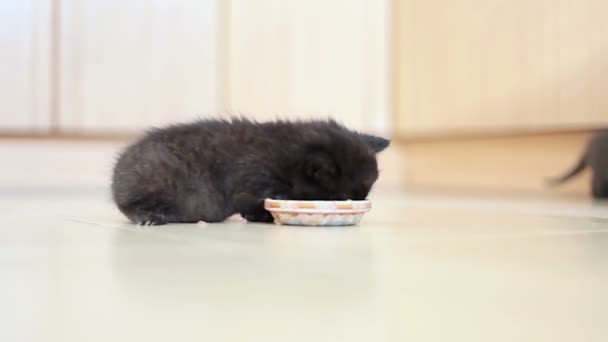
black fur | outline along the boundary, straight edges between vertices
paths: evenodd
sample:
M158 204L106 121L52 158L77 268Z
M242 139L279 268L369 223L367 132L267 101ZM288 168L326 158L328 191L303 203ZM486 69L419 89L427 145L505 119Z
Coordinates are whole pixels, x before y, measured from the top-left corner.
M608 198L608 130L602 130L594 135L589 142L583 155L577 164L570 169L567 173L554 179L549 180L549 184L556 185L561 184L574 177L588 167L591 169L592 173L591 193L594 198Z
M353 132L333 121L282 121L259 123L245 119L203 120L192 123L175 125L151 131L124 151L115 165L112 186L113 198L120 211L135 223L156 225L174 222L220 222L238 212L248 221L261 222L272 222L272 216L263 207L264 198L315 200L365 199L378 176L376 154L389 146L389 141L379 137Z

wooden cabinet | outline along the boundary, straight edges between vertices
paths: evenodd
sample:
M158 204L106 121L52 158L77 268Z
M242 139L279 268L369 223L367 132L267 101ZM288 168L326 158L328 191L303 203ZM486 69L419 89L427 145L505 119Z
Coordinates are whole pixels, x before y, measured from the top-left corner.
M608 22L606 18L608 2L604 0L557 0L553 1L531 0L400 0L395 2L395 67L394 92L398 131L404 137L504 133L565 130L596 127L608 124Z
M190 119L218 112L218 95L217 0L178 0L172 1L124 0L61 0L60 61L60 126L63 131L92 132L118 132L133 131L149 126Z
M51 126L51 63L51 13L50 0L21 0L17 1L0 1L0 58L0 130L7 131L48 131Z
M389 15L388 1L355 0L351 1L299 0L232 0L229 15L229 48L227 92L229 96L226 106L232 112L253 114L261 119L271 119L277 117L334 117L352 127L382 132L387 131L389 123L388 100L388 40L389 26L386 20Z
M2 60L0 86L4 98L0 130L18 128L30 132L33 127L52 128L61 133L131 133L145 127L209 116L241 114L264 120L276 118L333 117L355 128L385 133L390 125L388 94L389 1L262 0L258 1L185 0L165 1L133 0L25 0L1 2L0 8L3 30L0 37Z

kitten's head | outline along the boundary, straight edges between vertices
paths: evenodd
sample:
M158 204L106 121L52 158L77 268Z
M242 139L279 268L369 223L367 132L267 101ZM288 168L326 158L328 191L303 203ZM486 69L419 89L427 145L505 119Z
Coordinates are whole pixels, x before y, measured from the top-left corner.
M303 141L291 180L292 192L290 197L294 199L307 200L362 200L366 198L378 176L378 168L376 158L376 154L388 147L390 140L370 135L353 132L333 122L329 122L322 126L315 126L303 133Z

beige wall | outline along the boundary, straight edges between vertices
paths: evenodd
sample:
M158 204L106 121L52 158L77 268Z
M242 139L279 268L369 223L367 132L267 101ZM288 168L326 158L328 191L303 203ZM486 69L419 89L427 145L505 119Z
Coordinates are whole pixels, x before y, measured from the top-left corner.
M608 77L608 29L606 17L608 2L604 0L556 1L528 0L505 1L501 0L401 0L395 2L395 93L398 128L402 136L429 136L464 133L489 133L556 130L599 126L608 124L608 95L606 84Z

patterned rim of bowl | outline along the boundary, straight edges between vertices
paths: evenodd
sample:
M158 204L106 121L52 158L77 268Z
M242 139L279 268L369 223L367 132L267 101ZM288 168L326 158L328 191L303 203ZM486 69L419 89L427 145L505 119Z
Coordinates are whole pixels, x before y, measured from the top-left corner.
M367 200L349 201L314 201L292 200L283 200L265 199L265 209L270 211L281 212L323 214L346 214L363 213L371 210L371 201Z

